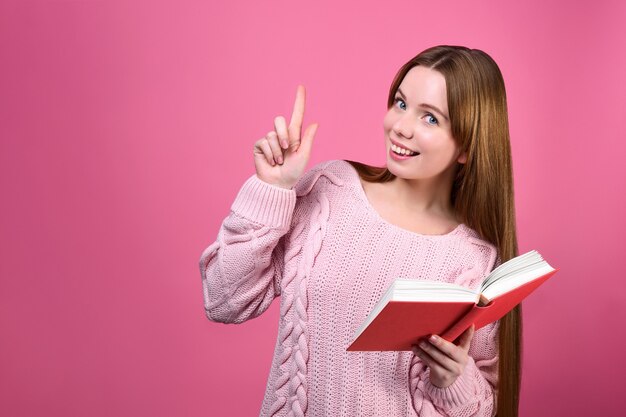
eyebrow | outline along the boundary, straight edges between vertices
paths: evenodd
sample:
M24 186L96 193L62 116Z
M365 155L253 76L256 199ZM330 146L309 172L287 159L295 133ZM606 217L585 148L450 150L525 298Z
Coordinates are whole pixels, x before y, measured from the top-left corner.
M421 107L426 108L433 110L438 113L442 116L449 122L449 118L439 109L435 106L427 103L421 103L417 106ZM406 100L406 96L405 95L401 90L402 89L398 88L397 91L402 97L402 98Z

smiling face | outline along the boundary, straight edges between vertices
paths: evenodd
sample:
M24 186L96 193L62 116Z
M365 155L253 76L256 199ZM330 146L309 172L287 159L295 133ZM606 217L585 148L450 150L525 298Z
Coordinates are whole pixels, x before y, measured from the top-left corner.
M430 179L445 179L452 181L457 162L465 163L465 155L460 155L460 149L452 136L447 103L446 82L444 76L438 71L419 65L408 71L395 94L394 103L388 110L383 122L387 155L387 168L396 176L407 180ZM395 151L399 151L402 155L398 155ZM398 146L406 150L399 150Z

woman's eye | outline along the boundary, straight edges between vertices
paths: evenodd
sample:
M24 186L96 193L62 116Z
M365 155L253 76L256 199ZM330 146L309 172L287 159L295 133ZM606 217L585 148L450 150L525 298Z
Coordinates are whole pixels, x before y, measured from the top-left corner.
M400 108L404 110L407 107L406 106L402 99L397 97L395 99L396 103L402 103L398 105L400 106ZM403 104L405 107L402 107Z
M429 112L426 116L427 123L434 125L438 124L438 120L431 114Z

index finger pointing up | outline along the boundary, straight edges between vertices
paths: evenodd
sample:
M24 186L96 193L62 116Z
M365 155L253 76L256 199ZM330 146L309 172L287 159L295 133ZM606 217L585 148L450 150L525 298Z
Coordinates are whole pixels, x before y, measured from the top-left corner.
M293 144L299 145L301 137L301 130L304 114L305 102L305 98L306 94L305 89L303 85L298 85L297 92L293 110L288 129L290 141Z

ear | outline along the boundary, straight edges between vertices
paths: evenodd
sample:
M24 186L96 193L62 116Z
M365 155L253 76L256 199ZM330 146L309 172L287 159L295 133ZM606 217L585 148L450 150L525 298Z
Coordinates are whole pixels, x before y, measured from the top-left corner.
M465 164L467 161L467 154L466 152L462 152L457 159L457 162L461 164Z

